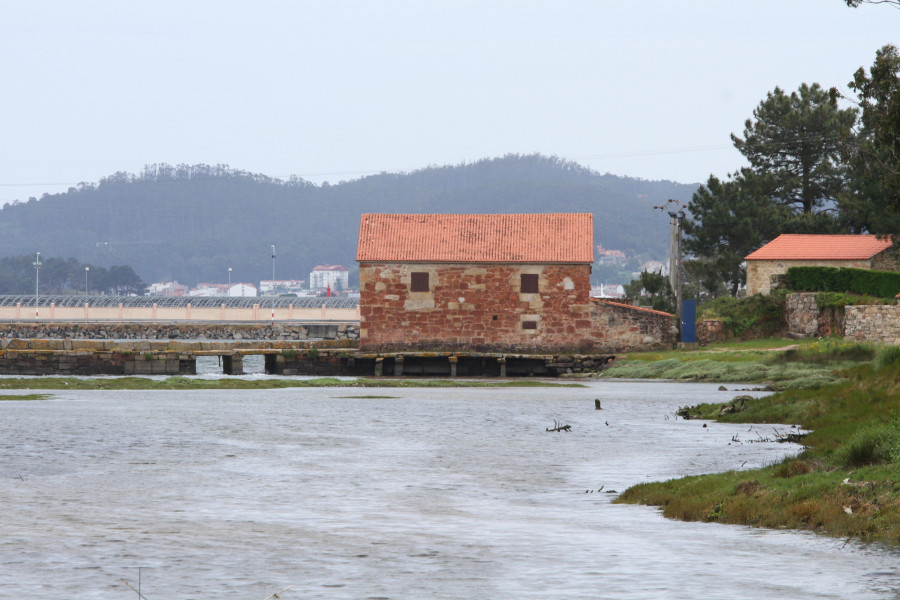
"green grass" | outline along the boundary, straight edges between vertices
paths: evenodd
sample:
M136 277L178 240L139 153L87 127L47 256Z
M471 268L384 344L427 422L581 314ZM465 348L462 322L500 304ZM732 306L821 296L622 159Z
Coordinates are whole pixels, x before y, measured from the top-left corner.
M26 401L45 400L51 397L47 394L0 394L0 401Z
M624 360L620 360L604 372L604 377L627 378L653 378L689 381L762 383L774 390L817 388L842 380L840 372L860 364L866 364L876 358L876 345L860 344L837 339L807 340L799 343L777 338L747 342L722 344L696 350L675 350L666 352L630 353Z
M92 378L57 377L31 378L12 378L0 380L0 389L81 390L168 390L267 389L309 387L333 387L337 388L372 387L406 388L497 387L585 387L578 383L557 383L544 381L524 380L485 381L479 380L386 379L372 379L362 378L346 380L328 377L304 380L288 379L272 379L250 380L225 378L208 379L174 376L161 380L136 377Z
M801 440L806 449L798 455L762 469L698 476L635 486L625 491L616 501L662 506L665 516L686 520L711 521L778 528L808 529L839 537L900 542L900 363L888 362L880 369L872 363L855 366L844 373L844 380L818 389L795 389L746 402L744 410L721 417L721 421L747 423L795 423L812 431ZM702 404L688 409L692 418L717 418L721 405Z

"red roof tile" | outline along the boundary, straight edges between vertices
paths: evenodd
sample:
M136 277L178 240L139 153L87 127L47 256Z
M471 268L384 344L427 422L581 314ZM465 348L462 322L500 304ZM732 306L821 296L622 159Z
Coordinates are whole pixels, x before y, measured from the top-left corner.
M622 308L629 309L636 311L645 312L670 317L675 317L674 314L645 307L606 300L606 299L591 297L590 300L600 304L605 304Z
M880 239L875 235L828 235L806 234L783 234L756 251L746 256L745 260L866 260L892 246L892 240L885 238Z
M381 262L446 262L561 263L591 263L593 259L593 223L591 213L555 214L362 214L360 225L357 260Z

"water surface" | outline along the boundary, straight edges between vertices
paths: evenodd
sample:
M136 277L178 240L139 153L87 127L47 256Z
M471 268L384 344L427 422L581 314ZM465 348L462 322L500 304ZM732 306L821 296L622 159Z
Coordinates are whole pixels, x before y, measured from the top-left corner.
M881 545L866 546L809 534L665 520L654 508L610 504L615 492L642 481L767 464L798 447L761 441L775 436L773 426L730 425L674 419L676 407L703 401L729 401L737 392L719 392L716 385L654 382L602 381L583 388L473 389L296 389L266 390L61 392L48 401L0 403L0 598L136 598L121 581L140 582L146 598L261 598L290 585L281 598L698 598L721 597L823 598L893 598L900 587L897 553ZM571 433L547 433L555 420L572 426ZM594 398L600 398L604 410L594 411Z

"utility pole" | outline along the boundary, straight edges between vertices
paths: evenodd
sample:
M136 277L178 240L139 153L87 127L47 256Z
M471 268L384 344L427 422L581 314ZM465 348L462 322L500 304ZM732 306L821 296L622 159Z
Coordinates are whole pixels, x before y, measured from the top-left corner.
M685 215L685 205L676 199L668 199L663 205L655 206L654 209L665 210L670 217L670 247L669 270L669 281L676 298L676 319L678 334L678 341L681 342L683 308L682 287L682 259L681 242L683 222Z
M35 300L35 317L36 323L39 319L39 270L42 265L40 258L40 252L37 252L35 262L34 260L33 265L36 271L36 275Z
M276 296L275 291L275 258L276 260L275 244L271 245L272 259L272 320L271 324L274 328L275 312L275 300Z

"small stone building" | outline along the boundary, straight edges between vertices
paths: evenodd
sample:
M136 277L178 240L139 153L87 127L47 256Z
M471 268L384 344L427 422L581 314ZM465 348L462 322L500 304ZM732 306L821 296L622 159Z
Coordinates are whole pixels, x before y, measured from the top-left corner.
M360 348L453 349L480 351L528 351L540 348L548 351L592 346L588 316L591 265L593 260L593 227L591 214L420 215L416 214L362 214L357 259L360 264Z
M357 259L360 265L360 349L374 351L429 350L488 352L553 353L613 351L671 343L671 315L603 304L590 298L590 277L593 258L593 216L586 214L425 215L415 214L365 214L361 217Z
M773 281L779 276L786 274L789 267L802 266L818 266L900 271L900 263L891 248L892 240L874 235L783 234L746 257L747 265L747 295L770 293Z

